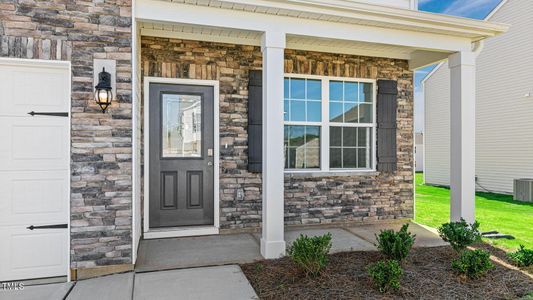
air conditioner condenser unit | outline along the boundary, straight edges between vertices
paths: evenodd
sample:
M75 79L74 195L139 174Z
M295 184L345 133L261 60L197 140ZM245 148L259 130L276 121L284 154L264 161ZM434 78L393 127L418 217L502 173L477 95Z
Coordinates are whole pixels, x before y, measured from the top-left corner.
M531 178L525 178L521 179L514 179L513 192L513 199L518 201L533 202L533 179Z

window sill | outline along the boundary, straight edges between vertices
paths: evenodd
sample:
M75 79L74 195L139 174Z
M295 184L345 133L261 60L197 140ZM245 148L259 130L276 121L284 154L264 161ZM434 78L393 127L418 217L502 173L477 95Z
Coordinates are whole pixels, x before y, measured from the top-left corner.
M296 170L298 171L285 171L284 176L289 178L296 177L325 177L358 176L374 176L379 174L379 172L374 170L342 170L322 171L318 170L314 171L302 171Z

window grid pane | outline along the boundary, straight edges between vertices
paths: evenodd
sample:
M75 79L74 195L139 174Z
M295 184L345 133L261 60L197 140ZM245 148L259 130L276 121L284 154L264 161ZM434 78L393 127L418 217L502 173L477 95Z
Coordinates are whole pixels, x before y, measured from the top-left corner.
M320 126L314 126L290 125L285 125L285 166L289 169L316 169L320 168Z
M370 155L372 150L370 136L374 129L369 127L360 128L354 127L330 126L330 168L335 169L371 169L372 163L370 159Z
M369 124L373 123L373 111L372 84L368 83L345 81L329 81L329 108L330 110L329 121L335 123L360 123Z
M284 82L284 95L285 99L284 110L284 120L291 122L321 122L322 120L321 113L322 115L322 80L308 79L286 78Z

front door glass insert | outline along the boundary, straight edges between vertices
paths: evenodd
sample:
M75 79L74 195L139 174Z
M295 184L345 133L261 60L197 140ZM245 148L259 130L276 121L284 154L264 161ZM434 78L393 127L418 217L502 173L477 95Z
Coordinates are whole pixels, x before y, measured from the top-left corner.
M202 99L200 95L162 94L162 157L167 158L188 158L201 157L202 145Z

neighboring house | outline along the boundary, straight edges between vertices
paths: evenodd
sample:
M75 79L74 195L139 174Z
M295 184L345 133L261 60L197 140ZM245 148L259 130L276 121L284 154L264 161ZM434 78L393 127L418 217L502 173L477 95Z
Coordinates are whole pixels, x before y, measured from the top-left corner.
M476 162L477 190L504 193L513 193L513 179L526 178L533 178L533 39L528 38L533 27L533 1L509 0L502 2L487 18L491 21L512 24L509 32L496 38L487 40L477 59L476 86ZM450 150L449 146L450 134L450 74L447 63L442 63L424 80L425 108L425 183L448 186L450 176Z
M418 172L423 172L424 170L424 138L423 133L420 132L415 134L415 171Z
M452 88L463 108L473 101L473 82L463 76L472 72L472 44L507 31L507 25L419 12L415 0L300 0L120 1L8 1L0 4L0 138L0 281L65 275L73 279L133 269L140 239L261 231L261 254L266 258L276 258L285 253L284 226L358 223L412 218L414 198L413 70L449 57L455 62L455 84ZM463 171L458 177L462 184L453 186L452 219L473 220L473 193L468 176L470 144L460 145L453 159ZM468 137L474 123L465 122L451 134ZM115 98L104 112L111 96L108 85Z

